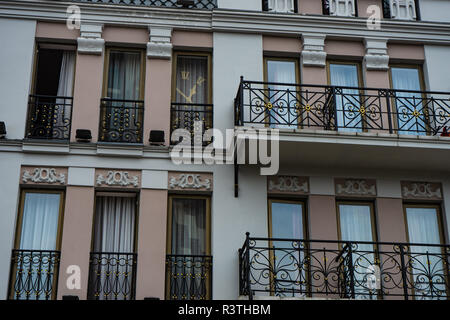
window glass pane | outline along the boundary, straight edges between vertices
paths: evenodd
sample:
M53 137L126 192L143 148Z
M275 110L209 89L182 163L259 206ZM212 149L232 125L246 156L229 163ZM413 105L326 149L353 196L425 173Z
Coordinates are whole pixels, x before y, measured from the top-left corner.
M127 100L140 100L141 56L141 52L135 52L111 51L109 57L108 85L107 92L107 97L112 99Z
M341 94L336 94L336 100L337 116L336 123L339 130L344 131L357 132L362 130L362 118L359 111L361 107L359 91L355 89L343 89ZM330 82L332 86L353 87L359 87L358 70L358 66L349 64L330 64Z
M20 243L20 249L29 250L56 250L56 244L57 238L60 203L60 194L32 193L25 193Z
M176 81L176 102L183 103L208 104L208 57L204 56L178 56L177 60Z
M303 213L302 215L303 208L302 204L287 203L279 202L272 202L271 212L272 218L272 237L275 238L298 239L303 239Z
M185 255L206 255L206 241L206 199L200 199L178 198L172 198L172 254Z
M269 119L270 126L273 128L287 128L291 127L296 128L298 121L298 115L295 109L295 106L297 102L296 87L287 85L285 84L294 84L297 82L296 75L296 63L293 61L287 61L267 60L267 82L279 83L281 85L273 84L269 84L268 87L270 99L272 107L268 112L270 116Z
M339 207L340 218L341 236L342 241L373 241L372 229L371 216L371 207L367 205L362 205L340 204Z

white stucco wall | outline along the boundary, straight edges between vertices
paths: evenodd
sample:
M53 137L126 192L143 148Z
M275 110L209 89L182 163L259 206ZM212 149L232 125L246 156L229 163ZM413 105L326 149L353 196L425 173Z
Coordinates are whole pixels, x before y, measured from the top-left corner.
M450 65L448 62L450 55L450 46L442 46L424 45L425 55L425 68L424 68L427 87L429 90L450 92Z
M262 1L260 0L218 0L218 6L219 8L230 9L251 10L261 11L262 9Z
M0 121L6 122L7 132L7 138L12 139L23 139L25 130L27 106L33 57L36 22L31 20L2 19L0 21L0 41L1 45L0 56L0 97Z
M450 22L450 0L419 0L420 7L421 21L431 21Z

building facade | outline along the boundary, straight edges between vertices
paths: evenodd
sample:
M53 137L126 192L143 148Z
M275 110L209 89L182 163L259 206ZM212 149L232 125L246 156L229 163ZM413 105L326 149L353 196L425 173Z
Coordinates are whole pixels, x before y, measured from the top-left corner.
M450 177L450 29L449 0L242 0L160 0L87 0L61 1L39 0L5 0L0 2L0 121L5 124L0 141L0 201L2 210L0 229L0 299L61 299L65 296L77 296L81 299L255 299L263 297L386 299L447 299L450 295L449 269ZM178 163L170 157L175 143L171 139L176 129L183 129L197 142L193 131L212 129L278 129L279 169L277 175L261 175L262 164ZM255 136L243 131L234 138L251 143ZM215 152L219 153L224 146L217 142Z

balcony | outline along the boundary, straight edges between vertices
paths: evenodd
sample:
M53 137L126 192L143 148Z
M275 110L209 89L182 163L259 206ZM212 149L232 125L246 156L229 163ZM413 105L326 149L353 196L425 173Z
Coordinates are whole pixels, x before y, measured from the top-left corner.
M133 253L101 252L90 252L90 265L88 287L88 300L135 300L136 278L137 254Z
M207 143L202 140L204 132L213 128L213 104L172 103L171 105L171 136L174 131L178 129L183 129L187 131L183 137L183 139L190 139L191 143L192 144L196 143L204 145ZM201 133L197 136L193 135L196 132ZM198 141L195 139L201 139Z
M247 233L246 241L239 251L239 288L241 296L247 296L251 299L260 296L291 297L300 298L365 299L446 300L450 298L450 270L449 266L450 246L446 245L370 242L319 241L312 240L253 238Z
M12 250L11 264L10 283L8 298L15 300L47 300L56 299L56 289L59 269L60 255L60 251L34 250Z
M130 143L143 143L143 127L144 101L140 100L121 100L105 98L101 100L100 110L101 108L99 135L99 142L105 142Z
M212 296L212 256L200 255L166 255L166 300L210 300Z
M69 140L71 129L71 122L73 97L48 96L42 95L30 95L28 105L28 116L26 128L26 138L33 139L64 140Z
M315 129L331 131L358 132L385 132L390 134L411 135L430 135L434 136L443 134L446 127L450 126L450 93L366 88L327 86L246 81L242 80L235 101L235 126L267 127L285 129Z
M217 7L217 0L74 0L75 2L107 4L118 5L140 6L155 7L181 8L187 8L200 9L211 10Z

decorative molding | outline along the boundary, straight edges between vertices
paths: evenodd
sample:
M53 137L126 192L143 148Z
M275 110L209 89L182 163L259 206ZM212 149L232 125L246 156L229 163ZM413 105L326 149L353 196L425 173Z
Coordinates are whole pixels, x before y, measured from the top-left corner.
M347 195L370 196L375 196L377 195L375 182L364 179L346 179L340 183L340 181L336 182L336 193L342 195Z
M415 0L390 0L390 5L391 17L392 19L405 20L416 20L417 16L415 2Z
M105 184L109 186L128 186L133 185L131 186L138 187L139 185L139 178L137 175L132 177L130 177L128 172L118 171L109 171L106 177L102 174L98 174L96 179L96 183L97 185L101 185Z
M355 0L330 0L329 3L329 7L330 15L333 16L354 17L355 15Z
M389 57L387 49L387 39L381 39L365 38L364 40L366 51L364 58L364 65L367 70L389 70Z
M147 44L147 58L162 59L171 59L172 55L172 45L171 41L172 33L172 28L159 28L149 27L149 41Z
M94 54L99 55L103 54L104 47L105 43L104 39L102 39L102 35L103 25L101 24L81 24L80 31L80 36L77 40L78 44L78 52L85 54Z
M205 178L203 182L200 174L181 174L177 177L171 176L169 180L169 188L172 189L180 188L181 189L202 189L211 190L211 179Z
M294 1L298 1L296 0L269 0L268 3L268 12L285 13L294 13Z
M308 66L325 67L326 65L326 58L327 54L324 50L325 46L325 35L303 34L303 49L301 54L302 56L302 62L304 66Z
M402 182L402 194L404 198L411 198L432 199L442 199L441 187L439 183L415 182Z
M66 175L62 173L58 174L54 168L35 168L32 174L27 170L24 170L22 177L23 183L27 183L30 179L34 183L49 183L51 184L56 183L65 184L66 180Z
M303 193L301 194L309 193L309 186L308 179L304 177L288 176L274 176L272 177L268 177L268 191L274 193L279 193L277 192L286 193Z

